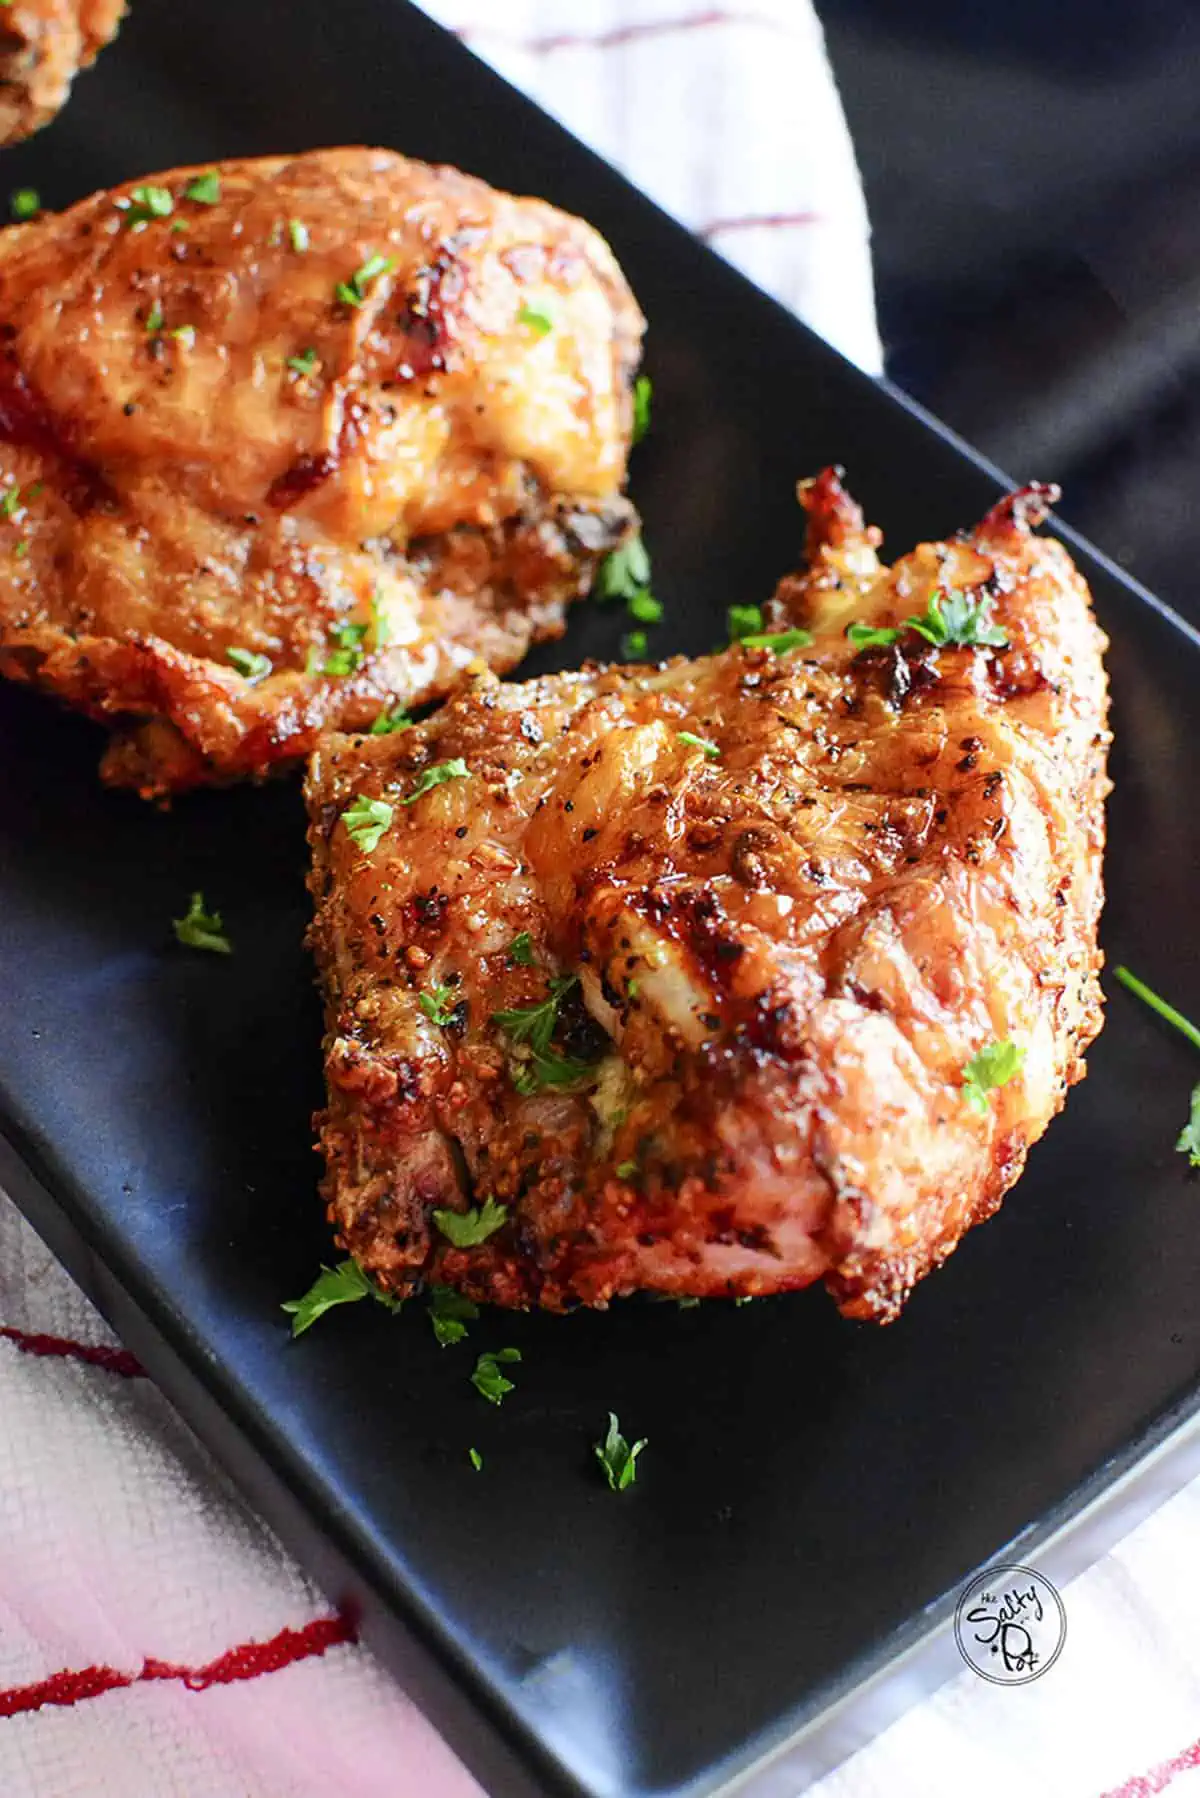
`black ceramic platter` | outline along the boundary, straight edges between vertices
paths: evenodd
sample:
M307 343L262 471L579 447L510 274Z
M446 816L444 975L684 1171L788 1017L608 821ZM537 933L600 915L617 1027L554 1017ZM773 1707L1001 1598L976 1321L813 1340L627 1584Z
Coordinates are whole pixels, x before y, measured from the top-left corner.
M996 1220L977 1230L886 1330L843 1322L821 1291L743 1308L626 1303L601 1316L487 1318L473 1346L520 1346L519 1389L494 1410L468 1384L471 1350L440 1350L420 1312L351 1306L293 1344L279 1303L303 1290L330 1251L316 1195L309 1117L319 1095L319 1014L302 940L307 914L302 806L295 783L200 795L164 814L97 785L95 729L12 687L0 693L0 1115L3 1182L255 1503L361 1627L498 1798L696 1798L728 1788L790 1742L800 1757L825 1724L942 1625L968 1572L1004 1551L1023 1561L1170 1437L1200 1400L1200 1203L1173 1148L1196 1069L1187 1047L1119 991L1090 1068ZM366 141L461 165L502 187L540 194L591 219L615 246L648 315L656 418L633 475L666 611L663 651L702 651L723 638L727 604L763 598L800 547L795 477L837 460L893 552L972 522L995 497L999 477L895 394L859 375L415 11L396 1L136 0L128 24L50 130L4 159L10 187L33 184L54 207L133 174L233 155ZM1200 856L1200 638L1079 545L1111 645L1116 737L1106 949L1200 1015L1195 895ZM229 962L178 951L168 928L194 887L218 901L237 942ZM610 1409L649 1443L636 1489L614 1498L589 1453ZM536 671L616 652L622 620L587 604Z

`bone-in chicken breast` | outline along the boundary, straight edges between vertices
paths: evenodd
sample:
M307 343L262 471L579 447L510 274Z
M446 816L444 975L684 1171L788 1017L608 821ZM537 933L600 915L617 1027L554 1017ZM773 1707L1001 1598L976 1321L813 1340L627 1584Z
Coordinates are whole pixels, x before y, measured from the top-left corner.
M260 773L308 752L323 725L365 730L383 709L443 694L476 656L504 670L537 638L551 635L634 516L622 494L642 319L609 249L591 228L538 201L513 199L451 169L428 167L383 150L344 149L171 172L93 196L62 214L0 232L0 668L119 726L102 771L151 795Z
M8 0L0 9L0 144L11 144L25 138L49 122L64 105L74 76L93 62L98 52L114 37L125 10L125 0Z
M1076 1079L1101 1021L1097 944L1107 737L1103 646L1085 585L1060 543L1033 534L1043 495L1033 488L1001 502L974 531L880 567L872 533L830 471L802 491L811 518L807 567L782 584L767 621L774 634L698 661L588 670L510 686L485 675L424 725L386 738L329 737L317 750L308 782L316 919L312 935L327 998L324 1198L338 1239L384 1288L402 1292L429 1278L503 1305L600 1305L620 1294L761 1295L824 1281L847 1314L886 1320L971 1226L993 1212Z

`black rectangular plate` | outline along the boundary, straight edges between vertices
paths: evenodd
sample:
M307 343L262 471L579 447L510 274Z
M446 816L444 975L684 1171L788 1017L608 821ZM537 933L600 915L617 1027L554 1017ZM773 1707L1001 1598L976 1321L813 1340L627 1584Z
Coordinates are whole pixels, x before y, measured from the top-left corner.
M176 1401L335 1597L361 1608L365 1628L494 1791L616 1798L712 1793L813 1722L931 1629L966 1573L1015 1540L1027 1549L1139 1458L1198 1400L1200 1213L1173 1146L1196 1070L1184 1049L1122 993L1080 1088L996 1221L976 1232L888 1330L845 1324L821 1293L739 1309L625 1304L604 1317L487 1319L477 1346L520 1345L519 1388L497 1412L468 1385L471 1349L439 1351L417 1306L397 1320L360 1305L292 1345L278 1304L306 1287L328 1245L314 1191L309 1112L318 1099L318 1013L301 939L307 916L301 802L294 784L200 796L164 815L96 786L97 732L11 688L0 695L0 1120L11 1147L1 1172L14 1193ZM662 648L700 651L722 640L726 604L763 597L799 547L794 477L836 459L896 550L972 521L995 495L996 476L899 399L856 373L434 27L396 1L143 0L50 132L6 158L11 187L31 181L54 206L132 174L227 155L365 140L460 164L505 187L541 194L591 218L613 242L648 312L656 424L634 470L667 617ZM1200 641L1084 550L1111 649L1117 733L1106 936L1110 952L1200 1011L1194 900L1200 845L1200 750L1195 699ZM649 1444L636 1490L616 1499L599 1481L589 1452L610 1407ZM228 964L177 950L168 928L194 887L222 908L237 946ZM587 606L539 670L615 652L621 621Z

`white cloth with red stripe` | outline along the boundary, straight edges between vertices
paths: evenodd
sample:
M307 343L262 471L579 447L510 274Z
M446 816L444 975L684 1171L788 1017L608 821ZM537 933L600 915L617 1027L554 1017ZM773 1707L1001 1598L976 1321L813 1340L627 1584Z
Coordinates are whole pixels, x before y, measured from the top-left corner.
M69 1352L71 1343L115 1345L112 1335L2 1195L0 1199L0 1790L4 1798L479 1798L479 1789L417 1710L345 1631L267 1531L251 1517L154 1387L119 1358L98 1365ZM864 202L818 23L806 0L766 0L724 11L642 0L426 0L426 8L868 371L879 369ZM816 1787L818 1798L991 1798L1018 1786L1026 1798L1095 1798L1134 1771L1159 1768L1124 1795L1197 1788L1200 1728L1200 1488L1176 1498L1066 1593L1071 1635L1062 1659L1033 1687L997 1692L966 1672Z

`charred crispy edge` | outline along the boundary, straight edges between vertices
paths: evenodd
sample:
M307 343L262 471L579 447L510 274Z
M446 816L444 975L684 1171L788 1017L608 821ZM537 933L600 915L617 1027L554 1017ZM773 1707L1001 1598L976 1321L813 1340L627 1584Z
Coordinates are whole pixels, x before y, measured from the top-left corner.
M797 496L808 518L804 557L806 564L816 563L822 546L836 548L868 534L864 513L844 485L844 469L839 465L828 465L816 475L799 482ZM875 531L875 541L881 541L881 534Z

